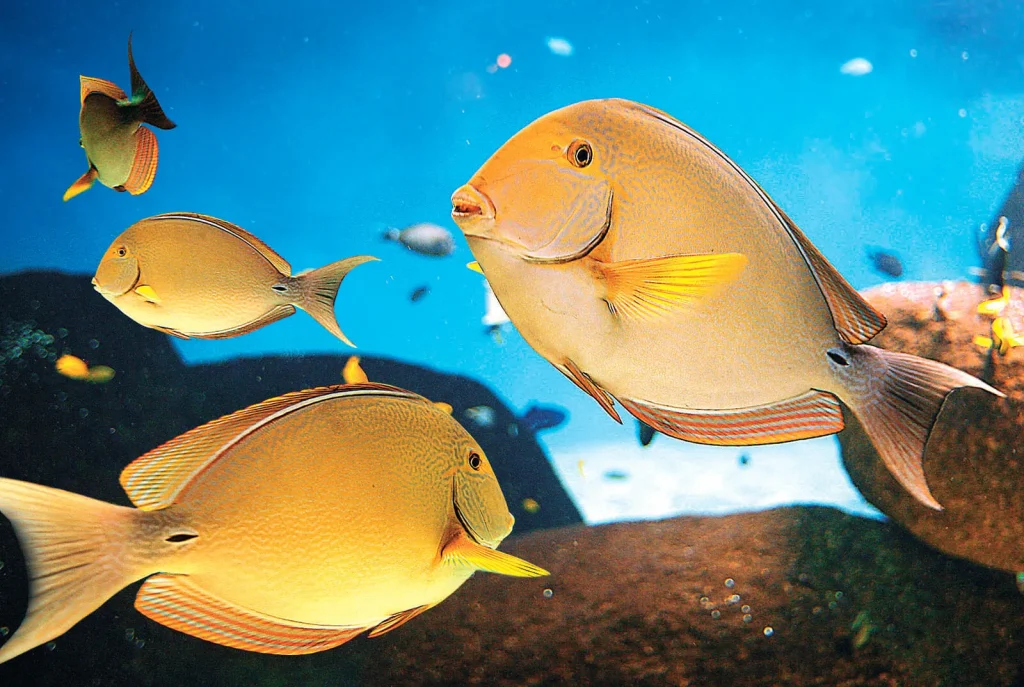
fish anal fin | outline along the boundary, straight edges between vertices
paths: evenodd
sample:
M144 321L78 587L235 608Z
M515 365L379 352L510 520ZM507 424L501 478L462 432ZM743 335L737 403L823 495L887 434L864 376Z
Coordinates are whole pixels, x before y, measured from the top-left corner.
M748 261L745 255L738 253L682 255L607 263L594 262L604 279L606 288L606 300L611 311L621 317L638 321L649 320L711 297L722 287L738 278Z
M845 428L841 407L836 397L828 393L812 390L804 394L772 404L727 410L684 410L638 400L619 398L619 403L637 418L659 432L680 439L702 444L737 446L779 443L834 434Z
M90 94L99 93L104 95L117 101L126 101L128 98L124 91L113 83L109 81L92 77L80 76L80 103L84 105L86 99Z
M184 220L201 222L233 235L248 244L272 264L275 269L285 276L292 276L292 269L289 263L260 239L238 226L220 219L196 213L176 212L153 216L150 220Z
M570 359L566 359L562 366L556 366L582 390L592 396L607 413L617 422L621 424L621 419L614 407L613 397L601 388Z
M368 637L373 638L391 631L406 623L434 606L436 604L427 604L393 614L378 625L369 633Z
M273 398L204 424L173 439L133 461L120 474L120 483L135 506L143 510L157 510L171 505L179 492L204 468L219 458L226 450L252 432L279 417L312 403L338 397L371 394L396 396L430 402L416 394L391 386L376 384L360 384L356 385L320 387L294 392Z
M150 325L150 328L154 329L168 335L184 340L188 340L192 337L186 334L171 328L163 327L155 325Z
M212 332L194 333L187 333L191 338L216 340L230 338L247 334L296 313L296 308L290 304L279 304L260 317L252 321L231 329Z
M506 553L484 546L474 541L464 532L459 532L444 548L442 555L442 562L449 565L461 566L492 573L518 577L538 577L550 575L548 571L524 560Z
M123 185L128 192L133 195L139 195L146 192L152 185L157 170L159 153L156 135L145 126L139 126L134 135L136 144L134 161L128 176Z
M80 177L64 192L63 199L65 202L89 189L93 185L97 178L98 174L96 168L90 166L89 170Z
M160 574L149 578L141 587L136 597L135 606L138 611L152 620L183 633L218 644L252 652L283 655L295 655L315 653L336 647L354 638L367 629L363 627L353 628L310 625L277 618L237 606L203 590L186 575L172 575Z

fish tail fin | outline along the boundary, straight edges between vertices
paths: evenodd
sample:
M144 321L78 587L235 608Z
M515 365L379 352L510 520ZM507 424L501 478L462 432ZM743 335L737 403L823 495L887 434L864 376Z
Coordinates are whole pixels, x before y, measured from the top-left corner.
M11 638L0 647L0 664L61 635L100 606L118 591L140 577L125 550L132 523L139 511L52 488L0 477L0 510L11 522L25 557L29 580L29 601L25 618Z
M367 262L379 260L371 256L357 256L339 261L307 273L296 278L301 287L301 300L295 304L306 311L331 333L350 346L356 347L342 332L335 317L334 305L340 285L349 272L356 267Z
M176 124L166 116L152 91L148 86L137 69L132 52L132 39L130 33L128 45L129 66L130 70L132 92L129 102L131 107L135 107L141 121L161 129L169 130L175 128Z
M942 406L951 391L963 387L979 388L1001 397L1002 393L970 374L936 361L866 345L854 345L828 351L834 369L851 379L843 399L858 418L883 461L896 480L921 503L937 510L943 509L928 487L923 464L927 442Z

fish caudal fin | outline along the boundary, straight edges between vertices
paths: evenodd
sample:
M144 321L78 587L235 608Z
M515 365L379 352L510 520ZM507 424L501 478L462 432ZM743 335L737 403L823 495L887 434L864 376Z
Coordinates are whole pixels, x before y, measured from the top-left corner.
M132 40L130 35L128 45L129 66L131 78L132 94L128 105L137 110L141 121L161 129L169 130L175 128L176 124L167 118L155 96L138 71L136 67L132 52Z
M349 272L356 267L367 262L379 260L371 256L357 256L336 262L295 278L301 286L301 301L294 304L305 310L330 332L350 346L355 347L353 343L343 334L335 318L334 305L340 285Z
M63 198L65 202L89 189L93 185L97 178L97 170L90 166L89 170L73 183L64 193Z
M936 510L943 510L928 488L923 463L927 442L942 405L950 392L961 387L981 388L1002 398L1004 394L969 374L933 360L885 350L869 345L843 347L829 352L834 368L855 378L847 387L848 393L843 399L858 418L883 461L897 481L920 502Z
M100 606L118 591L140 577L132 568L124 551L132 522L138 511L56 489L0 477L0 510L12 523L27 563L30 595L26 617L13 635L0 649L0 664L61 635Z

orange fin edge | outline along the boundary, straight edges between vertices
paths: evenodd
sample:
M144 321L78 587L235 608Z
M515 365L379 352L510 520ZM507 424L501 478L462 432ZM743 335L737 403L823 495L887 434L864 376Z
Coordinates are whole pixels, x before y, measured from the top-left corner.
M565 359L563 365L556 367L568 377L582 390L592 396L607 413L617 422L621 424L621 419L614 406L613 397L601 388L570 359Z
M154 180L158 165L159 149L156 136L151 130L144 126L140 126L136 131L134 136L136 142L135 155L131 169L123 186L131 195L140 195L146 192L151 186Z
M63 198L65 202L89 189L95 182L98 176L97 170L94 167L90 166L89 170L76 180L64 193Z
M95 93L99 93L119 101L126 101L128 98L124 91L115 84L106 80L82 75L80 78L80 100L83 105L88 95Z

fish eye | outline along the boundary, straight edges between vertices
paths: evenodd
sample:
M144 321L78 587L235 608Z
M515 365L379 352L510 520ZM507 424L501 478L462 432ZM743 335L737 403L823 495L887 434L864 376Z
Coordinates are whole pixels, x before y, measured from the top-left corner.
M469 456L468 460L470 467L474 470L479 470L482 464L482 460L479 454L474 451L472 451Z
M580 140L576 140L568 147L567 155L570 162L575 166L579 168L587 167L593 160L593 150L589 143Z
M119 257L124 257L127 255L127 251L126 247L122 246L119 246L116 252Z

